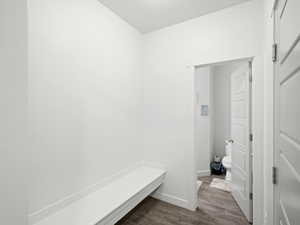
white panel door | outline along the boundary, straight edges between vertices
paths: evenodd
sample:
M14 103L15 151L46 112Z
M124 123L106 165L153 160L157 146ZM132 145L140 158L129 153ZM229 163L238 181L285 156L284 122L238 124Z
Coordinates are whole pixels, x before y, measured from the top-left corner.
M277 48L278 56L275 64L275 166L277 169L277 176L275 184L275 197L274 201L275 207L275 225L300 225L300 0L279 0L275 12L275 41L279 43Z
M236 70L231 76L231 137L233 141L232 160L232 194L238 204L249 221L252 221L252 201L250 198L250 193L252 192L251 171L252 160L251 153L250 132L251 128L250 123L251 109L250 105L251 89L251 84L250 80L251 72L251 62L246 62Z

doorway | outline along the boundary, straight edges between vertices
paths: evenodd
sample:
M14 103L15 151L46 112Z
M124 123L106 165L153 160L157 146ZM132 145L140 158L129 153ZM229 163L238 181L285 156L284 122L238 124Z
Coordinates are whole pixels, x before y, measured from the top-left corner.
M252 59L241 59L230 61L197 66L196 65L194 78L195 102L195 156L196 186L198 202L198 208L203 211L207 205L213 205L220 200L212 198L210 198L209 202L205 202L205 191L211 192L218 191L222 198L227 199L231 196L233 200L223 204L229 208L237 205L242 218L249 222L253 222L252 179L252 109L251 105L252 87ZM221 217L226 214L229 215L226 207L219 211Z

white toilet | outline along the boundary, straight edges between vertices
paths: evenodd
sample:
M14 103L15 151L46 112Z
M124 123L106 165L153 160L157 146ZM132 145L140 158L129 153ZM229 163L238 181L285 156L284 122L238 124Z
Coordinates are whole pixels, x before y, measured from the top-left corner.
M231 164L232 160L231 162L232 145L233 141L231 140L226 140L225 143L226 143L225 147L226 155L223 159L222 162L223 165L226 169L226 175L225 179L228 181L231 181L232 180L231 175L231 166L232 166Z

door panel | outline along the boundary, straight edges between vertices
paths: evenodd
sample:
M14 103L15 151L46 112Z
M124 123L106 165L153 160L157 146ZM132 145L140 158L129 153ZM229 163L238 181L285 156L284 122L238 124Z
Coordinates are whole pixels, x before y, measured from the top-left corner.
M282 84L281 83L280 96L280 122L281 132L283 132L293 139L299 143L300 143L300 134L299 130L300 122L300 99L295 97L300 95L300 70L299 72L295 74L287 80ZM300 57L299 60L300 62Z
M231 75L231 137L234 142L232 146L232 194L238 204L249 221L252 221L252 202L249 197L252 190L251 179L251 164L252 160L250 156L250 142L249 138L250 132L250 84L249 78L250 74L250 62L246 62Z
M275 144L275 165L278 169L278 183L275 187L275 225L296 225L300 224L300 133L300 15L299 11L300 7L300 0L279 0L278 7L275 11L275 27L278 44L279 59L275 66Z
M239 149L242 148L244 148L247 144L247 139L246 137L248 132L247 131L247 127L246 127L242 124L237 123L239 122L234 122L236 123L232 124L232 135L231 135L233 140L234 140L236 145L239 145Z
M235 178L235 182L232 183L232 186L237 193L235 194L239 194L239 198L242 198L242 200L247 201L247 200L249 196L247 190L247 181L244 175L240 173L238 168L233 168L232 176L236 177ZM246 208L244 205L239 205L240 207L243 211L247 209Z
M297 38L299 34L300 20L300 15L299 10L300 4L299 0L287 0L285 4L285 7L281 15L280 20L280 46L281 60L287 59L287 57L289 53L292 49Z
M278 1L277 9L278 8L279 15L282 15L284 10L285 10L285 8L287 0L282 0Z
M298 72L300 68L299 67L300 47L300 42L296 42L298 43L290 54L288 58L285 60L283 64L282 65L281 63L279 79L280 77L280 82L283 83L287 80L294 76ZM300 41L300 37L299 40Z
M247 115L245 104L245 99L243 98L241 99L232 99L235 101L232 101L233 115L233 116L236 120L239 119L245 119Z
M234 78L232 81L231 85L232 89L231 89L232 91L235 95L231 97L235 97L242 93L245 93L246 87L246 83L247 83L243 75L241 74L233 74ZM245 72L244 70L243 72Z
M281 209L283 214L286 214L287 218L287 219L281 218L285 220L286 220L288 224L294 225L298 225L299 223L299 217L300 187L299 179L297 177L297 173L294 169L294 168L284 154L280 154L280 163L281 161L280 168L281 175L280 182L281 182L280 189L280 199Z
M238 167L239 170L244 174L248 173L245 171L247 171L246 166L247 168L246 158L247 158L245 154L247 153L245 151L237 150L236 148L234 156L233 154L232 157L232 161L236 162L235 163L235 166Z
M285 208L281 208L279 218L280 218L279 223L281 225L290 225L290 223L288 221L286 213L284 209ZM280 206L282 206L281 204Z
M280 136L280 150L284 156L288 159L289 162L300 175L300 167L299 160L298 160L300 157L300 148L298 143L294 141L290 138L284 134L282 133Z
M279 19L280 32L279 36L280 42L279 54L280 56L280 71L281 69L280 75L281 83L294 72L299 67L300 45L300 36L299 32L300 22L300 15L299 11L300 5L300 1L296 0L283 0L279 2L285 2L285 6Z

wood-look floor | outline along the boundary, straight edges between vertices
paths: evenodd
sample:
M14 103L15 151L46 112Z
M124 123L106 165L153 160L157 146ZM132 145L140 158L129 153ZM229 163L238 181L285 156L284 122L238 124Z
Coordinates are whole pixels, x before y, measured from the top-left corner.
M249 225L246 219L230 193L217 189L208 187L213 177L205 177L201 179L203 182L199 191L199 209L194 212L157 200L151 197L147 198L134 209L130 213L117 223L117 225Z

